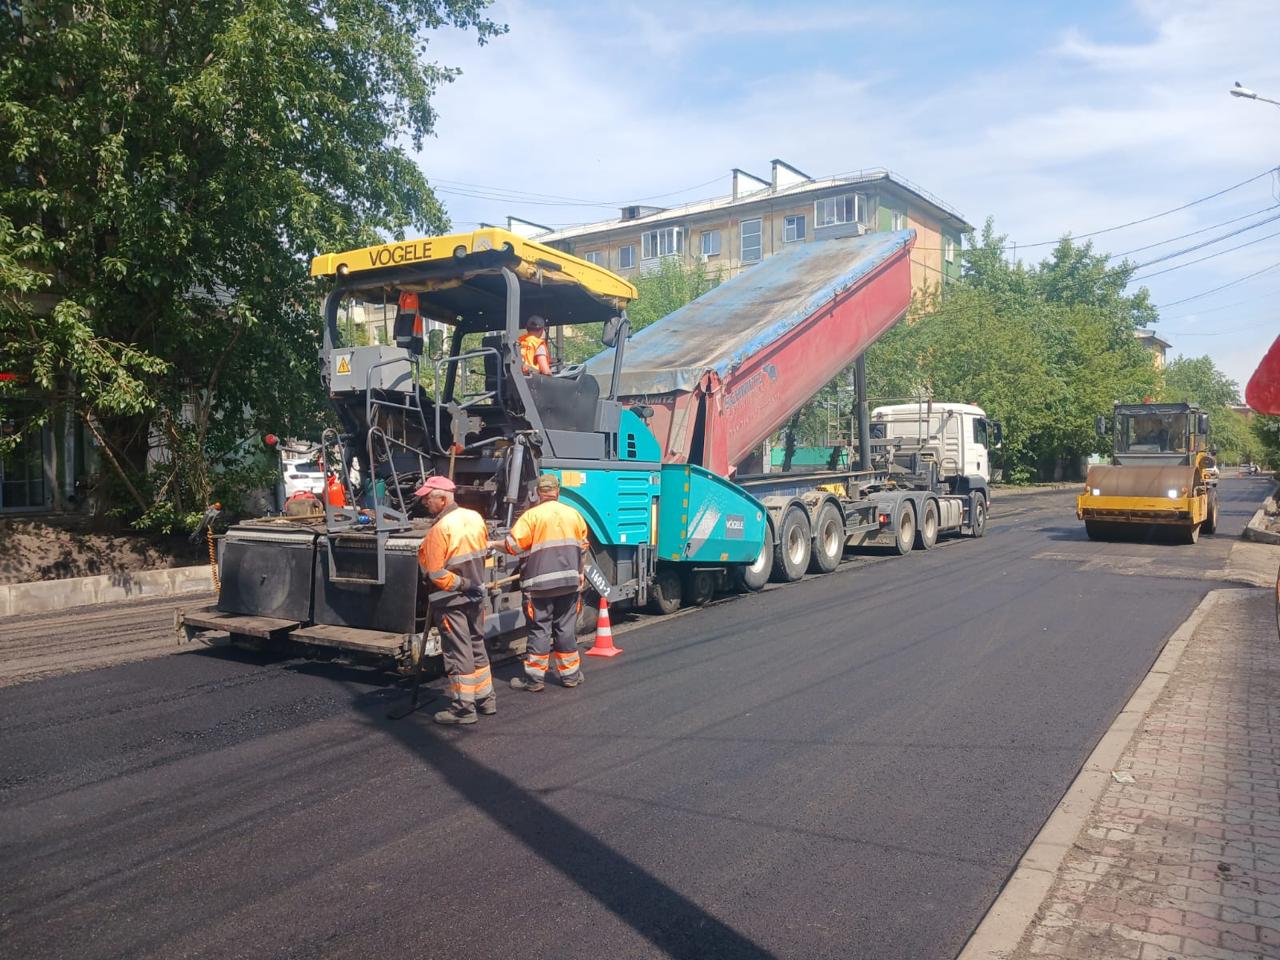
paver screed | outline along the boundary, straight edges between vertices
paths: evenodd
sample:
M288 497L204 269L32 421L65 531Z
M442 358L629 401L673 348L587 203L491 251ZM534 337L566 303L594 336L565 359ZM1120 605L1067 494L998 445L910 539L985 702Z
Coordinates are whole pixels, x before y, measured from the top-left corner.
M1140 960L1280 957L1280 662L1271 590L1221 591L1190 640L1166 686L1128 746L1085 829L1077 837L1041 907L1014 954L1015 958L1136 958Z

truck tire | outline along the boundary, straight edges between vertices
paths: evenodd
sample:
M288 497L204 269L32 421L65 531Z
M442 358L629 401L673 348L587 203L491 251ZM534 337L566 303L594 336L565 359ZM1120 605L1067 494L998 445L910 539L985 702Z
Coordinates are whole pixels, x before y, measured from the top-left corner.
M939 521L937 501L932 500L926 500L923 512L915 537L915 548L923 550L931 549L937 542Z
M1218 518L1218 509L1217 494L1216 489L1208 493L1207 513L1202 525L1202 532L1213 535L1216 531Z
M704 606L712 600L715 594L716 576L709 570L694 570L684 576L682 601L685 606L693 607Z
M778 529L778 535L774 550L773 579L777 582L792 582L801 578L808 568L812 545L812 535L807 514L801 507L792 506L784 514Z
M892 546L895 553L900 556L910 553L914 546L916 525L914 508L909 501L903 501L899 506L896 520L897 536Z
M649 592L649 612L664 615L675 613L682 605L683 594L682 579L678 572L670 567L659 567Z
M844 518L834 503L826 500L819 509L814 527L809 572L817 574L825 574L834 571L842 561L846 538Z
M970 535L974 538L984 537L987 520L987 504L985 496L981 492L975 492L972 496L971 509Z
M753 563L735 565L730 572L730 578L733 588L741 592L758 592L768 583L772 568L774 550L771 526L766 521L764 533L764 542L759 555Z

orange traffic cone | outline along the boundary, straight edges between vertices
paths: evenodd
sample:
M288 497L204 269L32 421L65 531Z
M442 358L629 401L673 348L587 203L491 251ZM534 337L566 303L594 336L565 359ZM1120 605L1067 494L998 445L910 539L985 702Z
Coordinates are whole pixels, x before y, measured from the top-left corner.
M594 646L586 652L586 656L611 657L624 652L614 645L608 609L608 601L603 596L600 600L598 620Z

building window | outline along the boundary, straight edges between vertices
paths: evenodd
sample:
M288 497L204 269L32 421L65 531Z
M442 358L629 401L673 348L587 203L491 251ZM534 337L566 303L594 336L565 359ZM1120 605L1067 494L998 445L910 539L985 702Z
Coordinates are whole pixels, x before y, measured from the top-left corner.
M865 196L860 194L848 194L846 195L826 198L815 201L815 227L822 227L854 222L865 223L867 205Z
M740 262L745 263L753 263L759 261L762 256L762 219L741 221L740 231L741 241L741 249Z
M632 244L620 247L620 269L626 269L634 267L635 263L635 246Z
M662 257L683 254L683 231L678 227L671 227L642 233L642 244L641 259L646 260Z
M711 231L705 231L701 233L701 252L704 257L716 256L721 253L721 233L718 229Z
M784 242L790 242L801 241L805 239L805 217L802 215L786 216L784 223Z
M907 228L907 216L905 212L895 210L891 212L891 230L896 231L902 230Z
M954 264L955 260L955 241L950 237L944 236L942 244L943 248L943 258L946 263Z
M606 253L603 251L590 251L584 254L584 258L587 262L604 267L606 264Z

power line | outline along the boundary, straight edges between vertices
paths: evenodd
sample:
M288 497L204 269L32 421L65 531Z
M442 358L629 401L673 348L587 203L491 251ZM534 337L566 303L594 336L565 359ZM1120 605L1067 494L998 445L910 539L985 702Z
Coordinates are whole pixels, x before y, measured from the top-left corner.
M1235 334L1265 327L1272 326L1275 321L1263 321L1263 322L1244 326L1227 330L1197 333L1171 333L1170 336L1187 337L1218 336Z
M1280 289L1265 291L1256 296L1206 309L1200 310L1193 310L1187 313L1169 317L1160 317L1161 323L1174 322L1191 317L1198 317L1205 314L1218 312L1253 303L1263 299L1273 299L1280 295Z
M1280 236L1280 232L1276 232L1205 256L1137 277L1130 278L1130 283L1136 282L1177 270L1221 256L1259 243Z
M1274 166L1261 173L1211 194L1183 204L1177 207L1146 217L1102 229L1080 234L1071 235L1071 239L1076 240L1092 237L1148 222L1173 214L1224 195L1267 176L1280 169L1280 166ZM1010 246L1035 247L1054 245L1060 242L1062 238L1031 243L1020 243Z
M1276 214L1251 224L1228 232L1213 238L1188 247L1153 258L1148 261L1134 265L1131 269L1137 271L1158 263L1164 262L1204 248L1280 219L1280 214ZM1189 261L1192 263L1200 261Z
M1257 210L1205 227L1174 237L1159 241L1119 253L1109 255L1109 259L1118 259L1140 252L1203 233L1216 228L1228 225L1258 214L1276 210L1280 204L1276 204Z
M1201 298L1246 281L1280 266L1280 260L1268 266L1222 285L1179 300L1173 301L1167 304L1157 305L1155 309L1160 310Z

